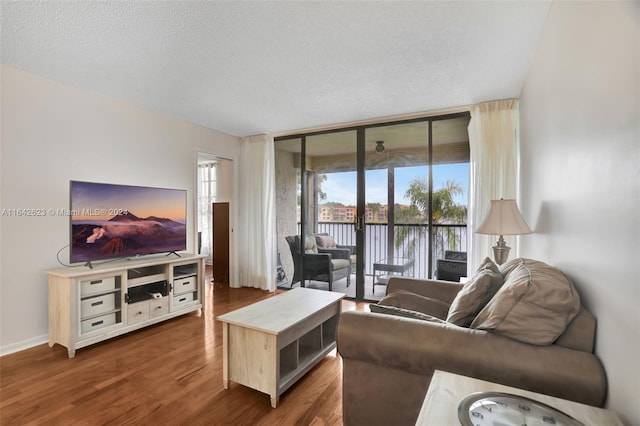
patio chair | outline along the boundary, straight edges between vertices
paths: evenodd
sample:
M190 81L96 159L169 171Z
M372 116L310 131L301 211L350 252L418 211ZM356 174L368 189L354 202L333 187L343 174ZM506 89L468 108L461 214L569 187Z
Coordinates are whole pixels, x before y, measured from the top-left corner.
M467 277L467 254L466 252L446 250L444 259L437 259L437 268L436 275L438 280L460 282L460 277Z
M326 249L336 248L349 249L350 253L350 259L352 266L352 271L356 262L356 245L341 245L336 243L334 238L327 233L316 233L312 235L314 235L316 239L316 244L319 250Z
M294 273L291 283L291 288L296 282L300 282L303 288L306 280L322 281L328 283L329 291L332 291L334 282L346 277L347 281L347 288L350 284L351 266L350 256L351 250L344 248L326 249L317 247L315 236L311 235L306 236L304 243L304 249L301 254L300 236L286 236L293 259L294 267ZM304 256L304 271L302 271L302 256Z

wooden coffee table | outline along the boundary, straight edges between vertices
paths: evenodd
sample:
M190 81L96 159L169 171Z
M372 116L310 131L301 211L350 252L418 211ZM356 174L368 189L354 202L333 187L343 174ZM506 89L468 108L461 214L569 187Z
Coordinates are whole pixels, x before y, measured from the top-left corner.
M341 300L344 294L305 288L298 288L217 317L223 324L223 387L228 390L230 380L271 395L271 407L276 408L280 395L284 392L336 347L336 329L341 310Z

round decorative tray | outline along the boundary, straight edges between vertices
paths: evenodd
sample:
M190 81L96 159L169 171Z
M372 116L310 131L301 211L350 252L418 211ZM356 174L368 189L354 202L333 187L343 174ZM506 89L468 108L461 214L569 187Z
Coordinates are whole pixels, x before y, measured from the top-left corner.
M555 425L560 426L584 426L583 424L570 416L548 405L522 396L499 392L477 392L469 395L461 400L458 406L458 417L462 426L479 426L483 425L502 426L512 425L541 426Z

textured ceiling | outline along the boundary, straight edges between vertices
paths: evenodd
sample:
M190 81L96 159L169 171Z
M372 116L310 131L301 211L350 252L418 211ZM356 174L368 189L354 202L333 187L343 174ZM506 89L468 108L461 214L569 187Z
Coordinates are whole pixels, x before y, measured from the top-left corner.
M550 6L550 1L532 1L288 2L171 1L8 2L1 1L1 63L237 136L286 131L461 106L496 99L519 97Z

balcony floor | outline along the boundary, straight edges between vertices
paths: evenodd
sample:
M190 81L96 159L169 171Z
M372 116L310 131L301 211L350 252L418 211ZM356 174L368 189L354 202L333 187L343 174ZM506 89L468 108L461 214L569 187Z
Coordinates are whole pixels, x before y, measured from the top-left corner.
M365 300L378 301L384 297L386 292L386 286L382 285L375 285L375 294L373 291L373 277L370 275L365 275ZM346 297L355 299L355 274L352 274L350 284L347 288L347 280L344 278L333 283L333 289L332 291L346 294ZM328 283L320 281L307 280L305 287L315 289L328 290ZM277 285L279 289L287 290L291 288L288 283L281 283ZM296 283L293 287L299 287L301 283Z

